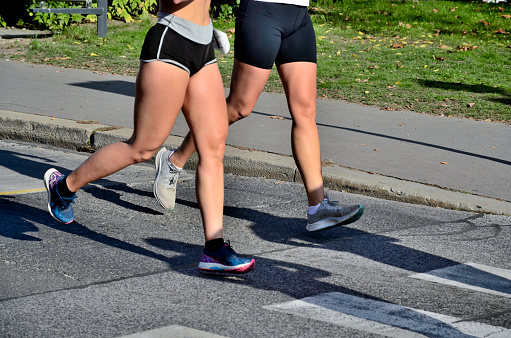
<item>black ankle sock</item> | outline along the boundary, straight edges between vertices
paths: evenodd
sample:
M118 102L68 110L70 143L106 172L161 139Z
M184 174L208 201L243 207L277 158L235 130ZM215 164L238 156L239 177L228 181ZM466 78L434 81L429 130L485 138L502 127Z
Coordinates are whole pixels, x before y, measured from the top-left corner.
M65 198L69 198L73 197L75 193L70 191L68 188L66 181L67 180L67 176L66 176L58 183L57 188L57 190L60 196Z
M224 241L223 238L218 238L212 240L206 241L205 246L206 251L215 251L219 249L224 245Z

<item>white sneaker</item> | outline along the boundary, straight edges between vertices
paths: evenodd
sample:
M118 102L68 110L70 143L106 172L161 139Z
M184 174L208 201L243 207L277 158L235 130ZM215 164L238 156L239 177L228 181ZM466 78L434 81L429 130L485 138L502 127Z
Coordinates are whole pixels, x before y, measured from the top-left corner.
M176 189L179 175L182 171L169 162L170 155L176 150L168 150L164 147L157 153L155 162L156 170L156 174L153 189L155 197L162 207L168 210L174 209L176 197Z
M213 43L214 49L219 51L223 54L227 54L229 52L230 48L230 43L226 33L225 33L214 28L213 31Z

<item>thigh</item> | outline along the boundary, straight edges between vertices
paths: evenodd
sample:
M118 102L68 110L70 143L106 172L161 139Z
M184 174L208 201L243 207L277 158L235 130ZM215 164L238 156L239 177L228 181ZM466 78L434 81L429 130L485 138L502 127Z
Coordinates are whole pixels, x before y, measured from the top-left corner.
M217 64L211 64L204 67L190 79L182 109L193 136L195 146L199 155L211 150L216 151L221 150L223 156L223 151L228 132L227 107L226 109L225 92L221 76Z
M316 41L314 28L309 15L305 8L301 9L296 13L298 24L293 29L293 31L282 39L280 49L275 62L277 66L287 63L296 62L310 62L315 63L317 62Z
M232 110L245 116L250 114L256 103L258 98L263 91L272 69L262 69L239 61L235 59L232 72L230 90L228 100L229 107L235 108ZM230 122L234 121L234 117L230 117Z
M316 63L308 62L293 62L291 63L286 63L277 67L277 69L281 78L286 95L290 112L295 122L300 122L300 117L311 117L315 115L316 105L316 85L317 67Z
M156 61L148 63L141 63L139 72L136 83L136 92L134 112L134 131L131 143L133 146L147 150L157 150L163 143L170 133L183 104L189 80L189 74L183 69L171 64Z
M279 50L282 34L282 24L280 20L272 14L272 10L268 3L259 1L247 0L242 2L238 11L236 18L234 47L235 59L247 64L264 69L270 69L272 68Z

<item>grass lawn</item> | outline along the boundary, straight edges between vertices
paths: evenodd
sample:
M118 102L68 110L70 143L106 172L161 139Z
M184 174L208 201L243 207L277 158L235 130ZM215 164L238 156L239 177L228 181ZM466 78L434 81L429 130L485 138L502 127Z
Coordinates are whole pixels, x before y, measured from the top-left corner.
M478 1L407 1L369 0L333 2L322 0L311 3L309 10L316 30L318 61L318 97L336 99L379 107L383 110L410 110L423 113L511 123L511 5L506 3L488 4ZM137 75L139 52L146 32L155 20L128 24L109 22L107 39L97 38L95 25L89 24L70 27L48 40L34 40L18 53L1 56L30 62L130 75ZM229 86L233 57L232 52L226 55L217 55L225 86ZM214 21L216 27L228 32L233 46L234 20L228 18ZM274 69L267 84L267 91L283 92L276 70Z

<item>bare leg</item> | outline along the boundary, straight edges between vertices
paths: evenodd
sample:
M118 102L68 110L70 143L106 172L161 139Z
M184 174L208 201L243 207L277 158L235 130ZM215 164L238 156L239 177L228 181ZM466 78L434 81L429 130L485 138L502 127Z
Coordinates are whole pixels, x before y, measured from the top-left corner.
M248 116L252 111L268 79L271 70L262 69L240 62L235 59L233 69L229 95L227 98L227 108L229 125ZM195 151L195 147L190 131L186 136L180 147L171 155L171 162L178 167L183 167L188 159L192 156Z
M307 62L297 62L282 65L278 67L279 74L283 82L290 111L293 117L292 140L292 148L295 161L304 181L309 205L318 205L325 197L321 168L321 162L319 138L315 120L316 108L316 64ZM230 91L227 101L227 107L229 122L231 124L248 116L254 108L258 98L263 90L271 71L255 67L235 60L232 75ZM177 151L172 154L170 162L181 168L196 150L190 132Z
M104 147L97 151L68 176L67 184L70 191L76 191L88 183L109 175L129 165L150 159L169 135L182 106L184 99L189 76L187 72L175 66L156 61L149 63L142 63L137 77L134 116L135 129L132 136L128 141L115 143Z
M320 148L319 137L315 119L316 115L316 74L317 64L309 62L294 62L283 64L278 67L279 74L282 80L286 94L289 109L293 119L291 139L292 150L295 162L303 179L309 203L310 206L319 204L325 197L322 175Z
M196 147L199 157L196 178L196 193L203 220L204 232L206 241L223 237L222 229L224 194L224 181L223 158L225 150L225 143L228 132L225 97L221 76L217 65L213 64L203 68L196 74L191 77L185 99L183 111L193 137L193 143Z

